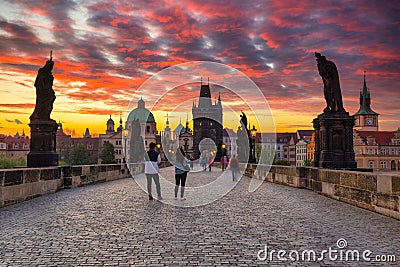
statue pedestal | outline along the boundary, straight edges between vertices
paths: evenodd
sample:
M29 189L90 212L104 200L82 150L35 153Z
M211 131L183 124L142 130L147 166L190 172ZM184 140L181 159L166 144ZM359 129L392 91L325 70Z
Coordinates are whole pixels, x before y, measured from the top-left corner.
M56 152L56 133L58 126L55 120L39 120L33 119L29 125L31 129L30 151L27 157L27 167L35 167L58 166L58 155Z
M353 136L354 116L349 116L349 112L324 112L312 121L315 131L315 153L313 166L317 167L337 169L355 169L357 166L355 159L353 144Z

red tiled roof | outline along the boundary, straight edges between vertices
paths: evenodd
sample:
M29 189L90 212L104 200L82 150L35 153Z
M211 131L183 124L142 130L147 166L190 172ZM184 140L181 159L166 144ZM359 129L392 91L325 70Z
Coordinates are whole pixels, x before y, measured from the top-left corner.
M359 136L364 139L366 139L371 136L373 136L375 139L376 143L377 143L380 145L388 145L391 141L391 140L394 136L395 132L393 131L358 131Z

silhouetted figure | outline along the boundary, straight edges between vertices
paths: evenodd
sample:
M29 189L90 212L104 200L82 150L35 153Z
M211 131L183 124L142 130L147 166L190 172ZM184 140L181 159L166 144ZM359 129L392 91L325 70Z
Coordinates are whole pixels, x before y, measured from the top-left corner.
M343 107L341 91L340 87L339 78L338 72L335 64L331 61L327 60L325 56L323 56L319 53L315 52L315 55L317 63L319 74L322 78L324 86L324 95L327 105L323 112L330 112L328 111L337 112L343 112L345 111Z
M181 200L187 200L184 197L185 184L186 182L187 174L190 170L190 166L189 166L184 152L182 148L178 149L177 148L176 154L175 161L174 159L175 173L175 183L176 181L175 190L175 199L177 199L178 194L179 186L181 186L181 192L180 197L181 195Z
M247 132L247 117L243 111L241 116L240 114L241 121L240 119L241 126L244 130L245 128Z
M27 167L33 167L58 166L58 156L56 152L56 133L58 126L57 122L49 118L53 108L53 104L56 98L54 90L52 88L54 78L52 74L54 63L52 60L52 55L50 52L50 58L43 67L39 69L34 85L36 88L36 103L35 108L30 117L31 138L30 147L30 151L27 157Z
M38 120L50 120L50 114L53 108L53 104L56 98L54 90L52 89L53 83L54 78L52 74L52 71L54 64L51 57L50 60L46 61L45 66L39 69L34 85L36 88L36 105L34 111L30 117L31 120L37 119Z
M150 143L149 147L149 151L146 153L145 158L145 173L147 180L147 187L149 198L149 200L153 200L152 191L152 180L154 180L159 201L160 200L162 200L161 191L158 172L159 172L158 164L160 164L161 160L160 154L159 153L155 151L156 144L154 143Z

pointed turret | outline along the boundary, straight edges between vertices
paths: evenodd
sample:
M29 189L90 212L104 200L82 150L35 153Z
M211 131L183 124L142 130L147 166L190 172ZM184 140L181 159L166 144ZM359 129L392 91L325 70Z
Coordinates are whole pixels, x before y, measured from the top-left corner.
M364 81L362 90L360 92L360 106L359 110L353 115L379 115L379 114L373 111L370 106L371 102L370 95L370 93L367 87L366 82L366 76L364 72Z
M371 101L370 92L367 86L366 81L366 76L364 71L364 76L363 87L360 91L360 106L358 111L354 114L355 122L354 126L356 130L361 131L378 131L378 118L379 114L375 112L371 109Z

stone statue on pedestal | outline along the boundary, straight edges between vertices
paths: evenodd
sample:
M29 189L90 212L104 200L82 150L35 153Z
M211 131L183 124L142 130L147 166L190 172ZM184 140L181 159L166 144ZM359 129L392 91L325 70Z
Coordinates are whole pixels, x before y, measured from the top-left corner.
M50 51L50 59L46 61L45 66L39 69L34 85L36 88L36 103L35 108L30 118L31 137L30 146L30 151L27 157L27 167L35 167L58 166L58 156L56 152L56 133L58 126L57 122L49 118L53 108L53 104L56 98L52 87L54 78L52 74L54 63L52 60L52 54Z
M313 124L315 131L315 150L313 166L325 168L344 169L355 169L357 165L355 158L353 144L353 135L354 117L349 115L345 110L343 105L338 72L335 64L327 59L319 53L315 52L315 55L319 74L322 78L324 86L324 95L327 105L323 113L313 120Z

